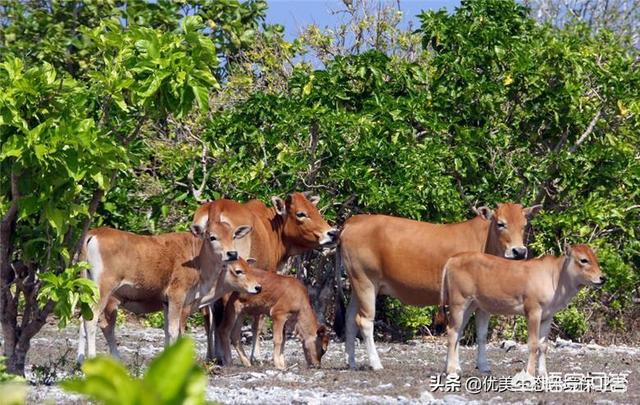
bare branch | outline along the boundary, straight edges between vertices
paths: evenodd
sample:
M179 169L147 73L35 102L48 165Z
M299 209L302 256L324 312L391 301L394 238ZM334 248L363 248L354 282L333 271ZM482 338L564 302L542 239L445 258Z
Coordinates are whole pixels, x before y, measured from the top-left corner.
M601 115L602 107L600 107L594 116L585 130L578 139L575 143L569 150L570 153L574 153L577 149L590 135L593 131L597 122Z

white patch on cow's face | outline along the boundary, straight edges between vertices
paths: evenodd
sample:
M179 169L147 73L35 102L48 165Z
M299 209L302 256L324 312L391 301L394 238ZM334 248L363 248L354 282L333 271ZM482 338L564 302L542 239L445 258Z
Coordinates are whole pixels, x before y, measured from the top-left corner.
M227 216L223 213L220 214L220 220L218 220L222 223L226 223L230 225L232 224L232 223Z
M337 243L338 239L338 230L334 228L331 228L326 231L322 233L318 243L322 246L329 246L334 244Z
M217 235L213 234L209 234L208 238L214 252L219 255L222 256L224 250L222 245Z
M87 243L87 262L91 265L91 269L89 271L89 275L92 280L99 285L100 279L104 269L103 261L100 252L98 238L97 236L92 236Z

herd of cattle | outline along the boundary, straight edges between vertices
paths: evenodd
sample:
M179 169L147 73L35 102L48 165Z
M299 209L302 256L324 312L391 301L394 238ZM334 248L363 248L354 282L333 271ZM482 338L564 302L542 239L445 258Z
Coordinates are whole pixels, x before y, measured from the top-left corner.
M83 257L90 265L87 276L96 282L100 295L92 319L81 322L77 361L96 354L96 331L99 323L113 356L119 357L114 330L118 306L140 315L163 310L165 317L165 345L172 343L184 332L187 317L197 310L203 311L208 344L207 357L226 365L232 362L231 346L235 347L243 364L249 366L258 353L264 314L273 320L273 364L280 369L285 367L283 352L287 326L292 327L302 342L306 361L311 366L319 366L329 342L329 330L318 322L305 287L297 279L277 274L288 258L315 249L338 245L338 272L343 265L351 284L351 300L347 310L345 343L349 367L355 368L356 326L364 339L370 365L374 370L383 368L374 343L375 302L378 294L390 295L410 305L449 305L447 370L449 374L459 373L458 346L462 332L470 316L475 313L478 346L477 367L481 372L489 372L485 348L490 314L522 314L527 318L529 355L526 373L535 376L537 359L538 375L546 374L545 358L549 328L554 315L584 286L602 284L605 280L593 250L585 245L566 246L563 257L547 256L527 260L524 232L529 219L539 211L540 206L525 208L521 204L503 203L494 209L479 207L475 219L453 224L434 224L383 215L356 215L346 221L341 231L329 225L317 209L318 198L302 193L292 193L284 199L272 197L272 208L257 200L241 203L224 199L202 204L195 213L189 232L144 236L109 228L100 228L89 231L83 245ZM248 315L253 317L253 345L250 358L239 342L243 318Z

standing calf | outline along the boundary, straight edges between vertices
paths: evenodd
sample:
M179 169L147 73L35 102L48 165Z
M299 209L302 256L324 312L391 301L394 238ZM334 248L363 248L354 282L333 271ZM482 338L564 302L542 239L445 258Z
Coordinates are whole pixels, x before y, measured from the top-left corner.
M285 327L289 325L294 325L295 331L302 341L305 357L308 365L312 367L319 367L321 359L327 349L329 339L326 327L318 324L317 318L311 305L306 288L301 282L294 278L256 269L256 278L263 288L260 295L252 295L241 293L233 293L225 308L225 312L220 332L224 354L223 360L225 365L231 364L231 350L230 339L244 365L248 367L252 364L243 349L240 340L240 334L243 315L270 315L273 322L273 340L274 344L273 359L275 367L281 369L285 368L284 353L284 346L286 338Z
M172 343L184 331L184 319L197 308L218 299L227 292L238 291L258 293L260 288L246 262L239 258L233 242L242 238L251 231L251 227L243 225L233 229L228 223L211 221L199 237L187 232L172 233L150 236L144 236L109 228L100 228L89 231L83 247L82 257L91 265L87 275L98 285L100 297L94 309L94 319L81 322L77 360L82 363L87 349L89 357L95 356L95 335L98 322L102 316L101 327L113 356L119 357L114 333L117 308L121 306L134 313L141 314L164 310L165 320L165 345Z
M486 332L490 314L525 315L527 319L529 356L526 372L531 376L535 375L537 356L539 375L546 375L546 363L547 337L554 314L565 307L581 288L588 285L603 285L605 278L600 269L597 258L589 245L565 246L564 256L558 257L550 255L531 260L516 262L480 253L464 253L454 256L444 266L441 303L449 305L448 350L446 369L448 374L460 373L458 350L460 337L471 314L476 311L478 334L478 346L477 367L482 372L489 372L485 349L486 341Z

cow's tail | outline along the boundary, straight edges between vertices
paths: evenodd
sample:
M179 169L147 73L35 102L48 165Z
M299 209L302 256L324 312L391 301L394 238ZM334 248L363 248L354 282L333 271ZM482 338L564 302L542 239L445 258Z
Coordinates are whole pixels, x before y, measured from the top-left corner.
M344 339L345 334L346 322L345 314L346 310L345 305L344 286L342 280L342 260L341 247L339 243L336 249L335 258L335 267L334 265L336 287L335 302L335 313L333 325L334 332L340 339Z
M79 334L76 361L78 365L82 364L85 358L88 341L86 325L86 321L81 315L80 319ZM95 235L87 234L82 242L80 253L78 257L78 261L89 261L88 254L88 244ZM89 278L90 275L88 269L82 268L80 273L80 277L85 278Z
M441 284L440 297L440 303L438 312L436 314L434 324L436 334L444 333L446 329L447 323L446 306L448 303L449 298L448 293L448 278L447 274L449 261L448 260L443 268Z
M88 262L88 255L87 248L88 244L93 237L95 237L95 236L88 233L87 234L81 246L81 248L80 253L78 257L78 261L83 261ZM89 278L89 274L87 269L83 267L80 273L80 276L84 278Z

